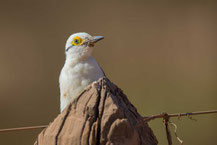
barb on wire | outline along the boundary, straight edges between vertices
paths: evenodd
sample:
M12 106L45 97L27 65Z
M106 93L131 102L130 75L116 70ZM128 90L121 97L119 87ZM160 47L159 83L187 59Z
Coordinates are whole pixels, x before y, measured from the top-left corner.
M191 115L190 117L189 113L187 113L187 117L191 120L193 121L197 121L197 119L194 119Z

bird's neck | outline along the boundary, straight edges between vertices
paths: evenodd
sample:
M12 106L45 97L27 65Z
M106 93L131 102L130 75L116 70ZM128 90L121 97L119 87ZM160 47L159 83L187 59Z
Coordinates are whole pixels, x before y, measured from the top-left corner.
M78 63L84 61L92 56L88 55L83 55L81 56L69 54L67 55L66 56L65 65L72 66L76 65Z

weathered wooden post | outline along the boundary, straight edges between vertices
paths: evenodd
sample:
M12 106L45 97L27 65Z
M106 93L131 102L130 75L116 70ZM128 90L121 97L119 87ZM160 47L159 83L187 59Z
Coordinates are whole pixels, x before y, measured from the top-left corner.
M120 89L106 78L102 78L85 89L86 90L79 95L62 113L58 115L56 119L46 128L39 134L37 139L34 145L156 145L157 141L152 131L144 121L142 117L138 114L136 108L131 104L127 98Z

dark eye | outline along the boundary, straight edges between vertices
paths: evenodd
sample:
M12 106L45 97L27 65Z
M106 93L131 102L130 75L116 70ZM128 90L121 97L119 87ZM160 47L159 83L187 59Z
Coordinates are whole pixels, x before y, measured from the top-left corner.
M79 42L78 38L77 40L76 38L74 41L75 44L78 44Z

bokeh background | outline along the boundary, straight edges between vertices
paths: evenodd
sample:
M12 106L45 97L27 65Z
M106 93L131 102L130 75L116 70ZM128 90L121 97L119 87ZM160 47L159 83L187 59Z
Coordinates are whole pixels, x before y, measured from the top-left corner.
M59 98L58 77L65 60L64 48L66 40L70 34L82 31L95 35L102 35L106 38L95 46L93 54L110 79L125 91L130 100L137 108L139 113L144 116L166 112L170 113L198 111L204 110L217 109L217 2L208 0L200 1L192 1L188 0L176 1L115 0L104 1L96 0L87 1L63 0L9 0L0 2L0 116L0 128L5 128L48 124L59 114ZM198 121L193 121L185 117L171 120L178 125L178 136L185 141L186 145L212 145L217 144L217 114L193 117ZM32 145L41 129L38 130L0 133L0 144L9 145ZM161 145L167 144L164 126L160 118L149 123ZM173 144L179 144L173 135Z

